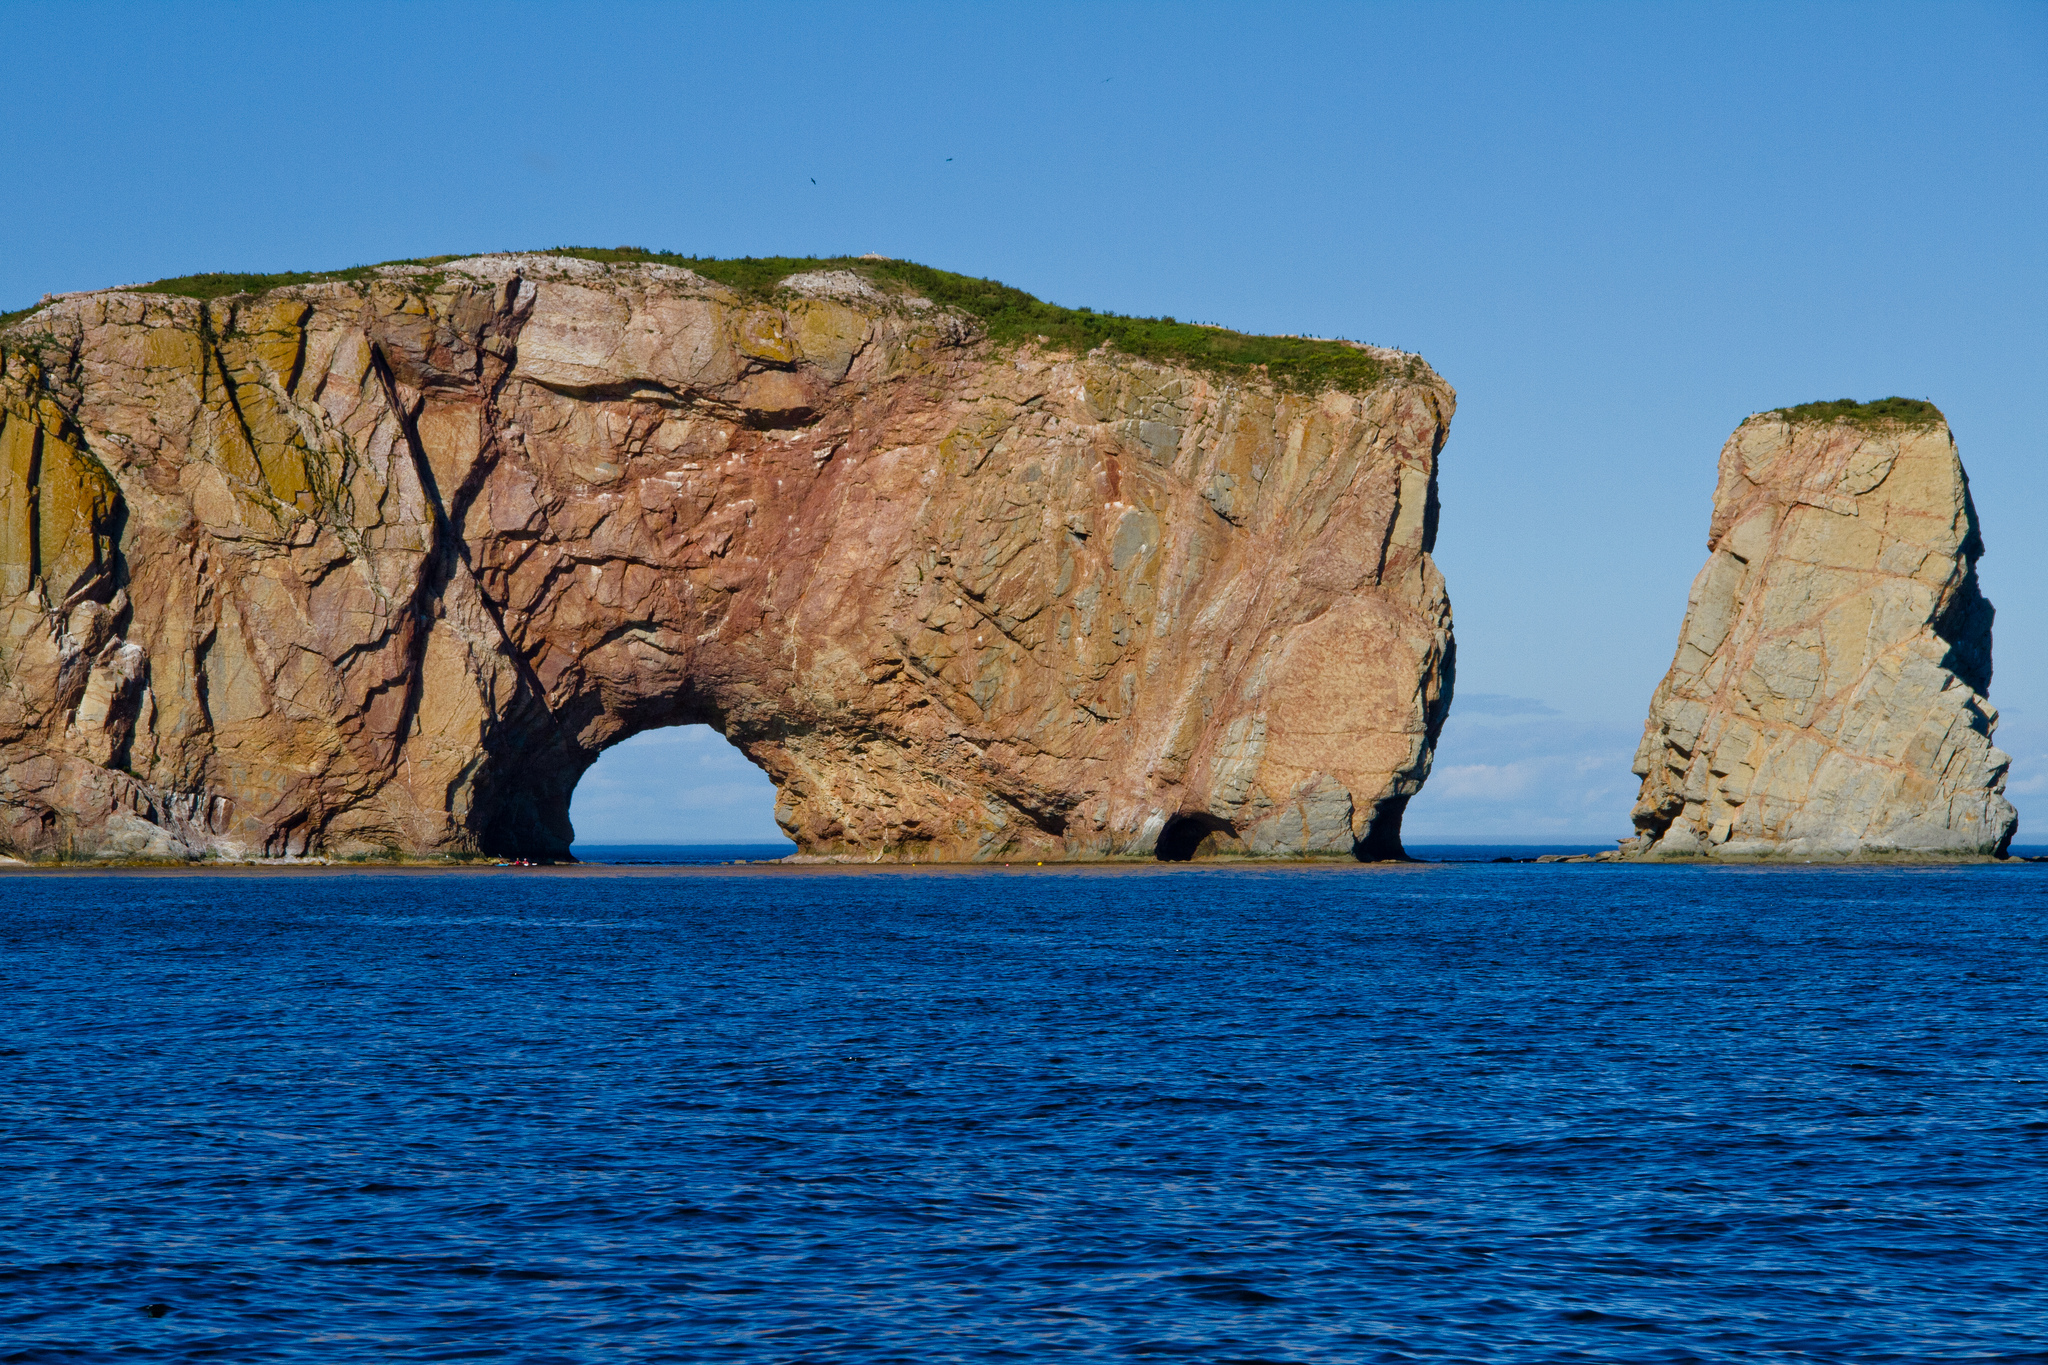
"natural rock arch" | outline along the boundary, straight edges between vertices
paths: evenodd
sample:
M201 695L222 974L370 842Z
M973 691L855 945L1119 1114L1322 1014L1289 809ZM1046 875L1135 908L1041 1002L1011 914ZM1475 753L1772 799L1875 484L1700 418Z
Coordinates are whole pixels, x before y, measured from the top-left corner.
M214 302L118 290L61 299L10 331L0 377L8 506L42 509L0 542L9 687L0 701L0 840L22 854L566 853L574 784L604 747L652 726L711 723L775 779L781 825L809 855L928 860L1150 856L1172 816L1200 816L1216 852L1398 854L1399 811L1424 778L1451 689L1450 612L1433 562L1435 464L1454 400L1419 359L1384 352L1386 378L1366 392L1295 393L1114 353L994 348L969 319L845 272L792 277L764 301L674 267L498 255Z

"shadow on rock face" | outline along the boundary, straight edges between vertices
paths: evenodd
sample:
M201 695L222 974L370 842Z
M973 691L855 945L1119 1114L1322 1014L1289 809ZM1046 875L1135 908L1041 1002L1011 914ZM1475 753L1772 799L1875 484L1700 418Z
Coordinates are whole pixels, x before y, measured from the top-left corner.
M1227 822L1213 815L1196 813L1176 815L1161 829L1154 854L1159 861L1192 861L1207 842L1210 846L1209 851L1215 851L1212 836L1220 834L1230 838L1233 832Z

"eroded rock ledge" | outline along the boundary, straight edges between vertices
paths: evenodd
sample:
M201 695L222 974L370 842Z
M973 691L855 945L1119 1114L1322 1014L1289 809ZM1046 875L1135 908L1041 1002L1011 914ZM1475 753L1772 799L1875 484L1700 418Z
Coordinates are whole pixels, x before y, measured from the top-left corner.
M1825 859L2004 855L2017 822L2003 794L2009 758L1991 744L1997 714L1989 703L1993 609L1979 591L1975 564L1983 549L1966 478L1947 425L1931 407L1894 399L1854 416L1830 416L1841 404L1755 415L1739 427L1721 452L1706 563L1694 582L1675 660L1653 697L1634 771L1644 780L1624 858Z
M708 721L773 777L779 820L805 853L923 861L1171 854L1398 853L1401 809L1425 777L1451 688L1451 617L1432 548L1435 462L1454 404L1450 388L1413 357L1386 352L1388 378L1366 392L1289 393L1114 354L991 347L972 319L839 271L797 276L764 301L675 267L499 255L211 302L124 290L63 297L0 336L0 850L34 858L565 853L570 792L601 749L646 727Z

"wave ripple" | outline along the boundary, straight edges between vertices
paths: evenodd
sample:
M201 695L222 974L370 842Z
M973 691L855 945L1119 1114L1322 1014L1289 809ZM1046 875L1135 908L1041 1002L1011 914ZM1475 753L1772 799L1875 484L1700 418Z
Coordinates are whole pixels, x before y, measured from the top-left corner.
M0 1361L519 1359L983 1362L1140 1356L1210 1361L2048 1361L2038 1233L2048 1220L2048 1028L2042 1017L2048 880L2026 868L1807 870L1473 866L849 875L224 877L14 876L0 883L0 1179Z

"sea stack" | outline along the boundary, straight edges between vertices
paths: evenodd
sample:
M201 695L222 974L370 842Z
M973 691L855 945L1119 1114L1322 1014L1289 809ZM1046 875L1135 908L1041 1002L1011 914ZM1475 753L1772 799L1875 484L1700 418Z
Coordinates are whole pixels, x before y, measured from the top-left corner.
M1643 780L1627 857L1822 860L2003 856L2017 825L2003 793L2010 758L1991 744L1997 714L1986 698L1992 673L1992 607L1980 593L1975 565L1983 547L1966 477L1946 421L1932 404L1895 398L1867 404L1843 400L1757 414L1740 425L1721 451L1706 563L1694 580L1675 658L1654 694L1634 770Z
M874 258L816 264L685 263L626 249L444 259L274 282L196 281L62 296L0 332L0 851L31 857L194 858L567 853L571 790L600 750L647 727L711 723L772 777L779 822L806 855L874 861L1400 853L1400 812L1426 776L1452 683L1450 606L1433 560L1436 461L1455 405L1452 389L1415 355L1342 343L1270 338L1057 310L1010 289Z

